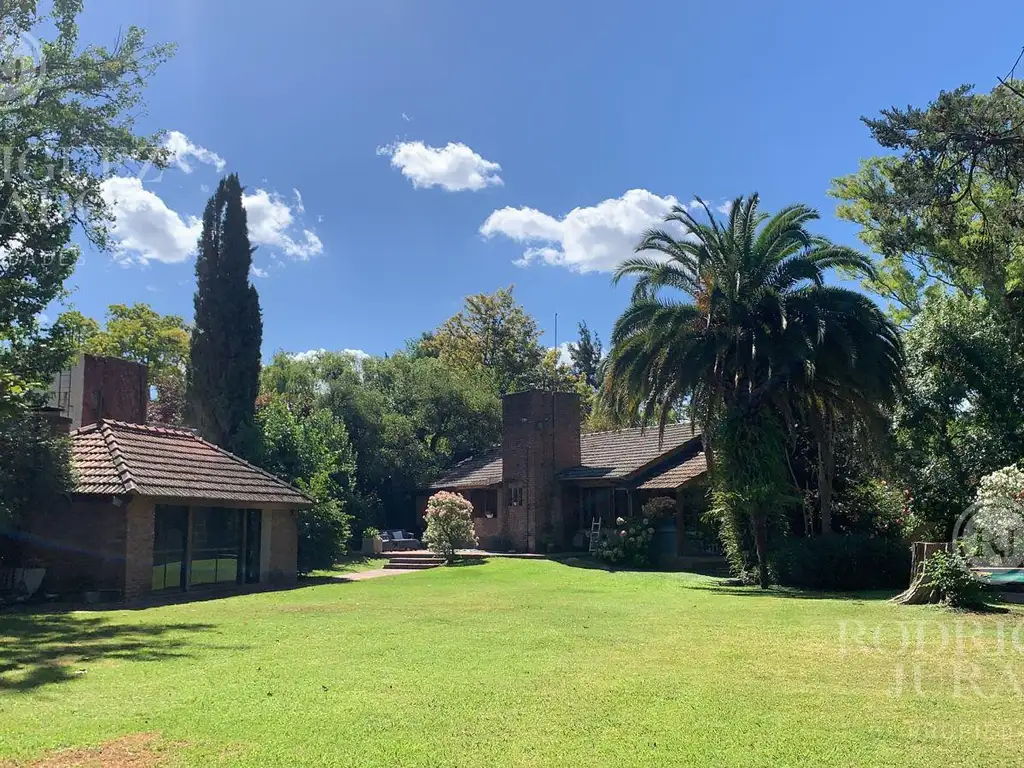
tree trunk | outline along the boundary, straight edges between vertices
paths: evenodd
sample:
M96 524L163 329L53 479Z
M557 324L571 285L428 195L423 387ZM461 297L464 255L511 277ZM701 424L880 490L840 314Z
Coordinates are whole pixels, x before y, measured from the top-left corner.
M905 605L918 605L938 602L938 595L934 587L924 574L924 566L928 559L938 551L950 551L952 545L948 542L913 542L911 581L909 588L891 600L895 603Z
M818 443L818 483L821 523L821 531L824 536L833 534L832 525L832 496L835 466L835 461L832 443L832 433L830 429L826 428Z
M768 569L767 516L759 510L753 513L751 519L755 540L755 545L758 562L758 578L760 588L767 589L770 584Z

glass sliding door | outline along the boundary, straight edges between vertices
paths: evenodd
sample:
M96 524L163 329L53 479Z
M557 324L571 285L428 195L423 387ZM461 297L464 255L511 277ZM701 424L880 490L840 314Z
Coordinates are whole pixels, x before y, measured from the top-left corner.
M237 583L241 578L243 510L213 507L192 507L192 532L189 586L220 583Z
M247 509L245 513L245 527L244 580L246 584L258 583L260 579L262 535L262 509Z
M154 527L153 576L152 590L183 589L185 568L189 511L187 506L157 505L155 509Z

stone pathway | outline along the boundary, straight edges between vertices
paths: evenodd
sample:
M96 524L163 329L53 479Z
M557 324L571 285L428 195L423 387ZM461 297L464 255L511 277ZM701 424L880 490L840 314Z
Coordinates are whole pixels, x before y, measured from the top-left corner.
M344 582L361 581L380 577L398 575L398 574L416 572L412 570L384 569L376 569L372 570L353 572L347 574L334 576L330 577L335 581Z

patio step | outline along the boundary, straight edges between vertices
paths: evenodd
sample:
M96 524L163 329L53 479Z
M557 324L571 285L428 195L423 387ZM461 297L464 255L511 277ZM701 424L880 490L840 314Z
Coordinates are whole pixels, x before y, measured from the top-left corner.
M383 567L387 569L419 570L431 568L439 566L443 564L443 559L428 554L422 555L417 554L415 555L391 556Z

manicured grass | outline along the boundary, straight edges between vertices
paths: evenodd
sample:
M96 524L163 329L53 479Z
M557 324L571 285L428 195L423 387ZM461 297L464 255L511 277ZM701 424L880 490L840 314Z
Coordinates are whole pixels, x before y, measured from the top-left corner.
M826 598L722 588L706 578L667 574L611 573L541 561L494 560L484 565L439 569L356 583L338 583L144 610L0 617L0 758L31 759L55 748L101 744L131 734L160 733L161 754L171 765L330 766L768 766L961 766L1021 764L1024 699L1008 675L1024 684L1024 629L1012 635L1024 614L960 616L934 608L900 608L876 598ZM893 693L901 663L909 681L900 696ZM901 653L901 628L909 633L909 648ZM996 642L999 625L1005 629L1002 652ZM956 641L957 621L962 622L962 651ZM952 634L943 648L940 626ZM914 692L915 663L922 683ZM924 639L917 651L918 621ZM877 648L869 638L880 627Z
M311 577L321 577L341 575L348 573L379 569L388 562L387 558L379 557L371 557L358 554L348 555L329 569L317 570L311 573Z

